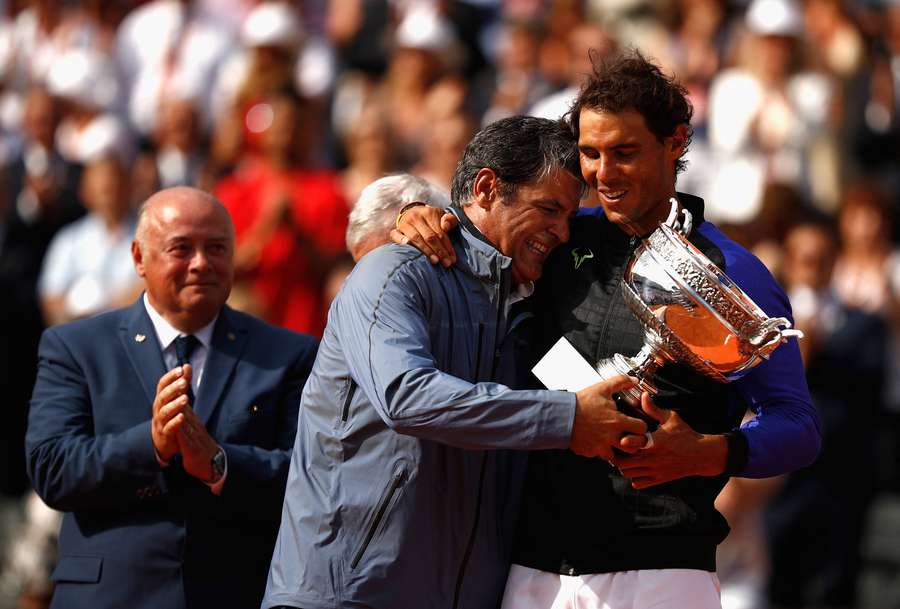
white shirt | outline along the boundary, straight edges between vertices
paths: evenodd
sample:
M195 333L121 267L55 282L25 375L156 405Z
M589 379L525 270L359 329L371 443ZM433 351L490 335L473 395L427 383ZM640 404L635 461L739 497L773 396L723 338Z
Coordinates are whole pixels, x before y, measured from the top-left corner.
M109 307L113 298L127 290L138 287L139 279L135 273L131 253L131 244L134 234L135 220L131 217L120 231L111 233L103 221L92 213L59 231L52 241L44 261L38 285L38 292L42 298L66 296L66 311L75 317L79 317L99 312Z
M154 308L149 302L146 291L143 296L143 301L154 328L167 370L175 368L177 364L177 357L174 344L175 338L185 334L169 324ZM191 355L189 362L192 368L191 388L197 396L204 372L206 359L209 352L214 325L218 317L217 315L210 323L192 334L200 341Z
M167 371L175 368L178 362L174 343L175 339L185 334L172 326L162 316L149 302L146 291L143 296L143 303L152 323L164 361ZM191 387L195 395L198 395L212 338L213 329L218 317L218 314L210 323L193 333L199 342L189 359L192 370ZM226 457L226 466L222 477L214 484L206 483L216 495L220 494L222 488L227 477L227 455ZM157 454L157 458L162 465L166 466L170 463L163 461Z

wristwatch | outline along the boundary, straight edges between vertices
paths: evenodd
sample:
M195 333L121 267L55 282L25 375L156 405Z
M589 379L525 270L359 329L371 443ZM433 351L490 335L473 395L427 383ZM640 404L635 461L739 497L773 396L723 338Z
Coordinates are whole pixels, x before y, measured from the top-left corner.
M226 455L224 451L220 446L211 460L212 478L209 482L209 484L215 484L220 481L225 472L227 460L226 459Z

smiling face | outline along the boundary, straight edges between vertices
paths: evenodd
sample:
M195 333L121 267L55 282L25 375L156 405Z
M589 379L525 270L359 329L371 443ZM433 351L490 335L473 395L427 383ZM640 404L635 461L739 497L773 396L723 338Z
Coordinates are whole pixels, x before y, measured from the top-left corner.
M132 252L137 272L145 281L150 304L174 327L184 332L194 332L210 322L225 303L231 290L233 275L234 232L227 211L208 194L190 188L174 188L158 193L148 200L138 233L138 239L132 244Z
M630 234L642 235L654 229L659 222L665 219L669 211L668 199L675 195L675 163L684 150L686 126L681 126L673 136L659 139L648 128L645 120L639 112L630 110L615 113L598 110L582 109L579 116L579 147L581 170L586 181L596 192L608 218Z
M538 280L547 256L556 247L569 239L569 222L578 210L582 185L576 178L564 170L556 169L547 176L534 182L520 185L514 194L505 200L501 199L494 182L493 198L483 219L476 223L481 231L497 248L500 252L512 259L512 277L515 284ZM476 192L481 186L476 179Z

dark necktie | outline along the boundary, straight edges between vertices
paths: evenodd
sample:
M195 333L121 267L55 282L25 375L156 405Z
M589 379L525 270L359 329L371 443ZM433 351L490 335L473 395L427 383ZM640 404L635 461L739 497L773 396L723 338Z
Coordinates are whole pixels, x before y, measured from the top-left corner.
M178 366L182 366L190 363L190 358L195 349L201 342L193 335L183 335L177 337L174 342ZM187 393L190 404L193 405L194 401L194 394L191 385L189 383ZM192 370L192 376L197 372Z

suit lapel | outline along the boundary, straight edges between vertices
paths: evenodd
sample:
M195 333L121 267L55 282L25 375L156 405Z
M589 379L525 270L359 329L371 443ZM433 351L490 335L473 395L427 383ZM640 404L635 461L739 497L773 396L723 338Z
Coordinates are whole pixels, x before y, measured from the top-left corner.
M141 382L143 388L151 406L156 395L156 388L160 378L165 372L165 365L154 328L144 306L142 295L134 304L123 310L122 321L120 325L120 338L125 352Z
M207 424L218 403L245 346L248 336L247 331L236 315L227 306L222 309L214 329L201 383L194 407L195 412L202 421Z

